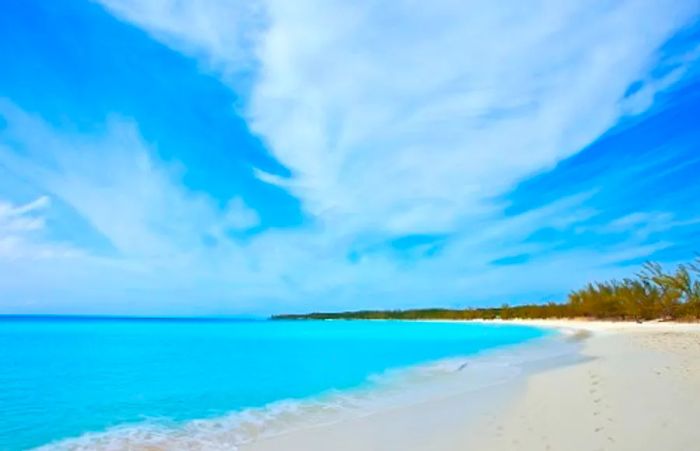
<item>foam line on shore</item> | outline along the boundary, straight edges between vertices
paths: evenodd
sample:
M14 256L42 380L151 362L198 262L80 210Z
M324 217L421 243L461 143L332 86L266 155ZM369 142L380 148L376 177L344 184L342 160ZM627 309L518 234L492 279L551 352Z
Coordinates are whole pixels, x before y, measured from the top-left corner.
M65 450L158 449L236 449L242 445L296 430L333 424L381 412L471 392L475 392L517 380L532 371L575 361L578 357L579 343L563 339L566 334L550 334L523 344L501 348L462 358L451 358L412 367L392 370L371 377L365 385L355 389L340 391L330 391L312 398L295 400L282 400L263 407L243 410L219 417L175 423L156 419L137 424L118 426L103 432L85 434L79 437L62 440L39 448L43 451Z

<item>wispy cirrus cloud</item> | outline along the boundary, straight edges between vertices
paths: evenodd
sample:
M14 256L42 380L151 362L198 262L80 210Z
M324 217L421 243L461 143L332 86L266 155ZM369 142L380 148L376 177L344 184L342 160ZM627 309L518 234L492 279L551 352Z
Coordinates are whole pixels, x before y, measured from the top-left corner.
M598 140L630 115L647 112L658 96L682 81L698 58L686 48L678 58L669 58L663 45L697 17L700 5L695 0L561 2L542 0L526 5L440 0L427 6L413 2L258 1L249 3L103 0L106 10L182 54L197 59L205 77L213 75L237 94L237 110L291 177L273 175L251 164L258 183L280 186L301 201L306 218L294 228L266 228L263 215L251 208L242 194L221 202L206 191L206 176L194 187L186 182L187 167L157 152L159 143L146 140L132 118L116 116L87 133L69 132L7 101L0 105L6 124L0 131L0 163L88 223L111 247L110 252L91 249L77 236L63 237L89 255L69 268L61 268L88 284L110 286L116 303L104 309L119 309L127 300L148 295L153 310L180 303L178 312L223 312L385 306L444 305L550 299L589 279L623 275L630 270L628 263L674 246L666 232L689 220L656 207L647 211L612 210L600 199L609 187L598 177L583 178L576 184L556 183L546 201L516 209L507 195L524 180L549 171ZM27 277L39 279L51 270L27 268ZM638 166L618 176L620 184L629 183ZM86 296L79 284L62 285L58 285ZM592 245L580 236L606 236ZM593 169L606 175L607 159ZM654 171L662 158L647 163Z
M13 218L6 230L22 230L22 240L13 239L13 258L0 263L9 266L29 280L41 280L40 288L32 287L33 298L44 299L60 292L66 298L54 304L68 310L76 302L79 307L113 312L126 306L132 311L152 313L165 309L179 313L205 311L251 311L323 304L330 307L365 305L379 295L385 305L424 304L437 297L440 303L457 301L466 290L479 299L502 295L503 288L495 290L491 283L513 278L508 269L491 267L489 262L513 252L541 253L545 248L521 243L527 235L546 225L562 228L573 226L591 215L579 205L591 195L587 193L567 198L545 207L509 218L491 214L482 216L460 231L446 236L437 254L416 248L426 242L414 239L395 240L393 252L386 252L385 235L362 233L351 227L331 227L320 222L306 228L269 231L240 241L235 232L256 226L260 218L236 197L224 206L217 206L205 193L192 191L182 183L177 164L160 161L132 124L116 118L95 136L63 132L5 101L0 109L6 124L1 136L0 163L29 181L81 217L112 246L110 251L97 252L84 244L80 231L68 232L58 241L32 234L45 228L44 214L49 205L46 196L23 206L6 207L4 217ZM531 293L538 279L511 280L506 291ZM32 251L49 259L38 266L29 257ZM150 301L133 307L127 300L145 295ZM47 249L72 250L73 254L47 253ZM97 305L84 304L97 295ZM569 263L584 264L572 255ZM538 264L551 265L548 258ZM395 258L399 251L407 258ZM357 248L356 259L349 256Z
M46 225L45 211L50 207L50 199L46 196L42 196L23 204L16 204L0 199L0 259L14 261L21 259L35 260L40 259L61 259L74 257L82 253L78 249L69 245L53 242L42 235Z
M103 133L91 136L72 133L61 133L40 119L28 114L7 101L0 103L0 113L7 123L2 133L5 145L0 144L0 163L60 199L82 217L122 255L147 257L154 256L166 257L190 249L196 249L210 234L213 239L219 235L255 226L258 221L256 213L245 205L240 198L232 198L222 212L206 194L190 191L183 187L181 177L182 168L164 163L143 140L134 124L127 120L114 118L107 124ZM10 142L21 148L22 153L10 148Z
M314 214L392 233L452 231L477 214L493 207L489 199L507 191L526 176L547 169L586 146L615 124L626 111L623 98L630 84L645 77L654 66L660 46L696 12L693 2L680 2L670 9L665 2L567 3L542 1L523 7L504 8L489 2L434 2L426 14L414 14L412 2L381 6L368 1L352 7L310 1L292 5L285 2L269 2L270 26L260 46L260 80L252 89L249 111L252 128L266 138L273 152L298 175L292 188ZM399 27L388 26L395 20L402 21Z
M157 0L145 2L134 0L105 0L100 2L114 14L132 22L150 33L156 38L181 51L200 59L206 68L231 80L233 76L252 70L254 65L253 53L265 20L265 11L259 2L231 2L215 0L206 0L195 2L183 2L179 0Z
M295 3L268 1L255 4L265 31L256 26L255 44L244 46L257 69L245 110L253 130L263 137L274 154L295 173L295 180L288 185L314 216L392 234L451 231L475 214L494 208L488 199L503 193L524 177L549 168L593 141L629 112L641 112L649 106L656 92L669 86L683 72L683 66L657 80L650 76L665 41L694 18L698 4L693 1L677 1L670 7L662 1L570 2L539 1L525 7L496 5L490 2L434 1L425 13L416 14L413 2L395 2L385 6L369 1L349 4L308 0ZM250 35L217 19L236 12L235 5L206 3L189 14L199 20L175 20L184 15L183 6L164 1L154 8L128 1L108 0L109 9L154 33L170 23L164 42L182 48L171 36L191 43L234 73L241 61L226 53L242 46L232 43L225 52L217 45L209 45L211 35ZM633 98L624 98L629 86L641 80L648 80ZM207 23L206 33L198 24Z

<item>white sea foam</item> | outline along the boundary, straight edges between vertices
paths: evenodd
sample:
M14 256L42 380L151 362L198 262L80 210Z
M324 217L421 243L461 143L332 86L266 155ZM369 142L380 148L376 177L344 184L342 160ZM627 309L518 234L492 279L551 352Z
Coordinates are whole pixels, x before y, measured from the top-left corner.
M318 396L306 399L278 401L263 407L234 412L224 416L177 423L155 420L112 428L102 432L90 433L52 443L38 448L42 451L123 450L235 450L242 444L302 428L338 422L350 418L372 414L388 408L394 408L482 389L511 381L538 368L562 364L578 358L579 344L563 335L539 339L523 344L462 358L451 358L423 365L389 371L372 377L364 387L342 391L330 391Z

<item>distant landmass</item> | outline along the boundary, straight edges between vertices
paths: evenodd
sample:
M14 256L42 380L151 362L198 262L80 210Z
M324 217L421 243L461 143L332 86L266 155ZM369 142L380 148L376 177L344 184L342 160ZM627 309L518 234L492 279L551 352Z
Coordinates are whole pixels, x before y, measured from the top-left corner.
M634 278L591 283L579 290L573 291L564 303L530 304L514 306L505 305L493 308L440 309L434 308L403 310L372 310L337 312L319 312L303 314L284 314L271 316L272 320L365 320L369 319L426 320L516 319L577 318L642 321L653 320L700 321L700 256L692 262L678 265L672 272L666 272L659 263L647 262Z

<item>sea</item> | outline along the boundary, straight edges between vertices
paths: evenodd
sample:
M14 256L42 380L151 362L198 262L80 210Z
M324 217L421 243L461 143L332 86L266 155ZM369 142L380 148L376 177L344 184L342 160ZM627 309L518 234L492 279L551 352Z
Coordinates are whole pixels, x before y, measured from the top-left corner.
M549 330L518 325L446 322L369 321L285 321L197 318L145 318L0 316L0 451L38 449L47 450L116 449L235 449L238 445L307 424L318 424L372 411L392 403L415 402L419 395L431 396L431 386L461 390L465 387L495 383L518 373L523 360L520 345L539 342L556 333Z

